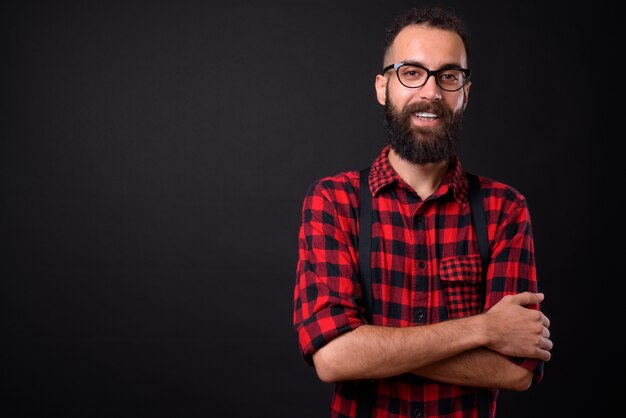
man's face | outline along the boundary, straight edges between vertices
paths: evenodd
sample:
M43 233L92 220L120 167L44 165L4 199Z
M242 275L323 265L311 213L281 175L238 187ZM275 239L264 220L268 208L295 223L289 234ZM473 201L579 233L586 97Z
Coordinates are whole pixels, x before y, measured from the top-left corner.
M386 126L392 148L399 156L411 162L421 164L445 160L455 154L464 109L466 105L470 85L469 81L462 89L455 92L444 91L436 83L432 75L424 86L417 88L407 88L400 83L394 70L389 70L383 75L378 75L376 81L377 98L379 102L385 106ZM459 36L453 32L416 25L411 25L400 31L385 58L385 66L394 63L411 61L432 70L452 65L465 68L467 64L465 49Z

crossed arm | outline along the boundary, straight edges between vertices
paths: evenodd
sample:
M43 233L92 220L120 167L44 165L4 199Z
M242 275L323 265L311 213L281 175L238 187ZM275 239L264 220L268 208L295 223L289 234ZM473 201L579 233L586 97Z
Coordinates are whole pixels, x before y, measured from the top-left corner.
M505 296L486 313L425 326L399 328L363 325L332 340L312 355L316 370L321 380L327 382L357 379L382 378L411 372L424 377L455 384L516 390L524 390L529 388L533 373L509 361L503 356L518 356L548 361L553 344L549 332L550 320L538 310L526 309L525 305L536 304L543 300L543 293L522 292L518 294Z

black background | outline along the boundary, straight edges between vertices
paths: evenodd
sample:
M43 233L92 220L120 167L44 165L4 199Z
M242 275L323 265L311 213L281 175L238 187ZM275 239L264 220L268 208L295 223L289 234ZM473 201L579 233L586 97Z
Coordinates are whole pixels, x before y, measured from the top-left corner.
M395 14L415 2L299 1L233 2L168 1L66 2L22 2L1 6L2 114L0 153L1 367L0 410L2 417L241 417L255 415L275 417L325 417L332 386L321 383L300 357L291 321L300 207L308 185L318 177L367 166L383 146L382 109L375 98L373 80L382 63L382 32ZM523 393L501 393L499 417L607 416L609 392L603 380L619 350L611 335L620 295L609 281L618 246L610 246L603 232L614 228L610 195L600 187L616 177L606 145L609 139L601 114L606 102L593 100L601 79L599 52L612 33L594 13L600 6L574 2L440 2L454 7L467 21L473 36L471 64L473 81L460 151L464 168L513 185L527 197L533 218L539 278L555 346L542 383Z

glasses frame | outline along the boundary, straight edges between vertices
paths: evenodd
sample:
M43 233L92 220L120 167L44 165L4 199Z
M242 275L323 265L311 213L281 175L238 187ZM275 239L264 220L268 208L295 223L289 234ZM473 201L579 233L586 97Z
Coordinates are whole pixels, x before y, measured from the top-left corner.
M431 70L418 64L410 62L401 62L399 63L390 64L382 69L381 76L391 69L394 69L399 82L405 87L410 88L419 88L424 86L428 81L431 76L433 76L438 87L445 91L452 92L458 91L464 87L469 79L472 71L469 69L455 66L451 67L442 68L438 70ZM424 83L418 86L408 86L402 82L399 73L399 69L404 66L410 66L422 68L427 73L427 77L425 78ZM450 70L460 70L465 76L463 81L459 88L451 90L440 85L439 83L438 74Z

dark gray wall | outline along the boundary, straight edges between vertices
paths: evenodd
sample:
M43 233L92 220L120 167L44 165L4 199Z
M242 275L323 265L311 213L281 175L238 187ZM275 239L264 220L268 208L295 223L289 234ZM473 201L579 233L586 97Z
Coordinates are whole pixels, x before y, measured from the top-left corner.
M60 2L26 1L0 6L2 72L0 162L1 385L0 414L6 417L237 417L252 416L315 418L327 416L331 386L320 383L299 355L291 320L300 206L308 185L317 177L367 166L383 145L381 108L375 100L373 80L381 65L381 33L393 16L413 2L309 1L227 2L176 1ZM468 21L473 34L473 81L460 154L466 169L512 184L527 196L533 217L540 286L547 296L543 307L551 320L555 347L542 384L525 393L502 393L500 417L601 416L607 406L598 386L617 345L606 341L616 309L602 294L617 285L603 285L617 256L601 234L613 226L609 201L599 188L614 175L612 166L600 164L612 153L605 146L608 128L600 115L608 103L596 99L598 52L608 34L587 4L572 2L456 2L448 2Z

